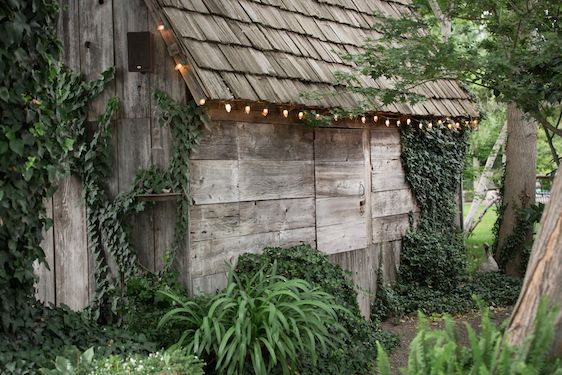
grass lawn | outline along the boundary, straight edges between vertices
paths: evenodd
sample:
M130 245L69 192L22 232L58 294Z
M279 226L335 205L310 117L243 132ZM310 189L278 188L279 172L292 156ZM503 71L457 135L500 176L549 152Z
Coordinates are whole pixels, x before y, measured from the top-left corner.
M466 240L465 244L467 251L469 272L472 272L485 260L485 255L482 244L487 242L490 246L493 244L494 238L492 231L494 225L497 217L496 209L492 206L488 211L480 223L473 232L470 237ZM466 216L470 208L470 204L466 203L464 206L464 215ZM481 206L476 216L477 219L484 208L485 207Z

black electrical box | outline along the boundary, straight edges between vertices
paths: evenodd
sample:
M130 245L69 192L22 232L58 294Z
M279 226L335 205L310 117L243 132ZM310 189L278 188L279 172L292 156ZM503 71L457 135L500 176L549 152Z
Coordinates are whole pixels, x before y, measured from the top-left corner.
M127 35L128 61L128 72L153 72L153 36L151 32L128 32Z

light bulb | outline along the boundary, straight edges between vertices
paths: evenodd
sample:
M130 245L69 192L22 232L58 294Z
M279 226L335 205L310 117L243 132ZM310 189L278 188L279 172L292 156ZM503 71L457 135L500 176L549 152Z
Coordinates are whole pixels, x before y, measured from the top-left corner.
M175 70L179 70L182 69L183 65L182 63L179 63L175 65Z
M304 114L302 111L298 113L298 117L301 121L304 117Z
M336 114L335 116L334 114L334 121L336 121L337 122L339 118L340 117Z
M166 27L162 24L161 24L157 26L157 30L159 31L163 31L165 28Z
M401 123L401 121L399 120L397 120L396 125L398 127L400 127Z
M225 108L226 112L230 113L232 109L232 108L231 104L227 103L226 105L225 103Z
M420 122L419 127L420 130L423 129L423 124L421 123Z
M319 114L317 114L315 115L316 119L320 119L321 115Z
M362 116L361 121L364 125L366 122L366 117L364 116Z
M286 108L284 111L283 109L283 113L282 111L284 117L287 118L289 114L289 112Z
M376 114L373 119L374 119L374 122L378 122L378 117Z
M452 130L453 129L453 125L454 124L450 123L446 126L450 129L448 130Z
M262 114L263 116L267 116L269 112L269 109L268 108L264 108L262 111Z
M428 127L428 129L432 129L432 125L433 126L431 122L427 125Z
M410 125L411 124L411 120L409 117L407 120L407 125Z
M199 105L201 106L205 105L206 101L206 100L207 99L203 98L199 100Z
M388 119L386 119L385 124L388 128L390 124L390 120Z

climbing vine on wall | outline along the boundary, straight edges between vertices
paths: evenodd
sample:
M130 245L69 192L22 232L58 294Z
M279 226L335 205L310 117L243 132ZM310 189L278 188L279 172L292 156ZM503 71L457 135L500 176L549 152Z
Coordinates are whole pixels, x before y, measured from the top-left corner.
M429 130L427 126L417 127L402 126L401 130L402 152L402 160L408 182L412 190L420 209L417 226L411 228L403 240L403 247L401 255L400 281L445 290L455 286L466 269L466 259L462 234L455 224L457 212L456 199L464 165L464 158L467 147L467 129L451 130L444 126L434 126Z
M138 262L137 255L131 243L130 230L127 219L132 215L143 211L147 203L138 197L142 194L159 194L165 192L178 193L175 231L173 240L165 256L163 274L173 273L173 264L177 250L183 246L187 233L189 214L189 154L191 149L198 144L202 128L206 121L206 117L202 109L193 102L186 104L176 102L163 92L155 92L154 98L159 110L159 122L162 127L169 127L172 135L172 149L168 168L164 169L154 166L139 171L135 177L131 187L128 191L120 193L113 201L109 200L105 188L111 172L111 131L110 122L119 102L114 97L108 103L105 111L99 119L98 124L90 141L80 145L81 152L74 158L72 172L82 179L87 215L88 244L90 253L94 255L96 291L90 308L93 318L110 319L119 309L123 301L123 287L132 278L144 272ZM110 259L114 260L117 268L110 270L109 264Z

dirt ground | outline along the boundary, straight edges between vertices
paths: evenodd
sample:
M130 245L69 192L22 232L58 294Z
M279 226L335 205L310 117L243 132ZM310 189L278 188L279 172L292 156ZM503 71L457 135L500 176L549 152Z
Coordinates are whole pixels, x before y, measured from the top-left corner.
M400 369L407 366L410 342L415 338L417 326L417 316L406 316L398 322L387 321L383 323L383 329L390 331L400 336L400 345L391 352L389 356L390 364L394 374L398 375L401 374ZM464 326L464 322L468 322L478 333L480 321L480 315L478 311L453 317L459 327L460 333L460 337L463 343L468 345L468 337ZM491 312L491 318L493 322L499 325L510 316L511 308L500 308ZM428 323L430 327L438 329L443 327L443 319L428 319Z

